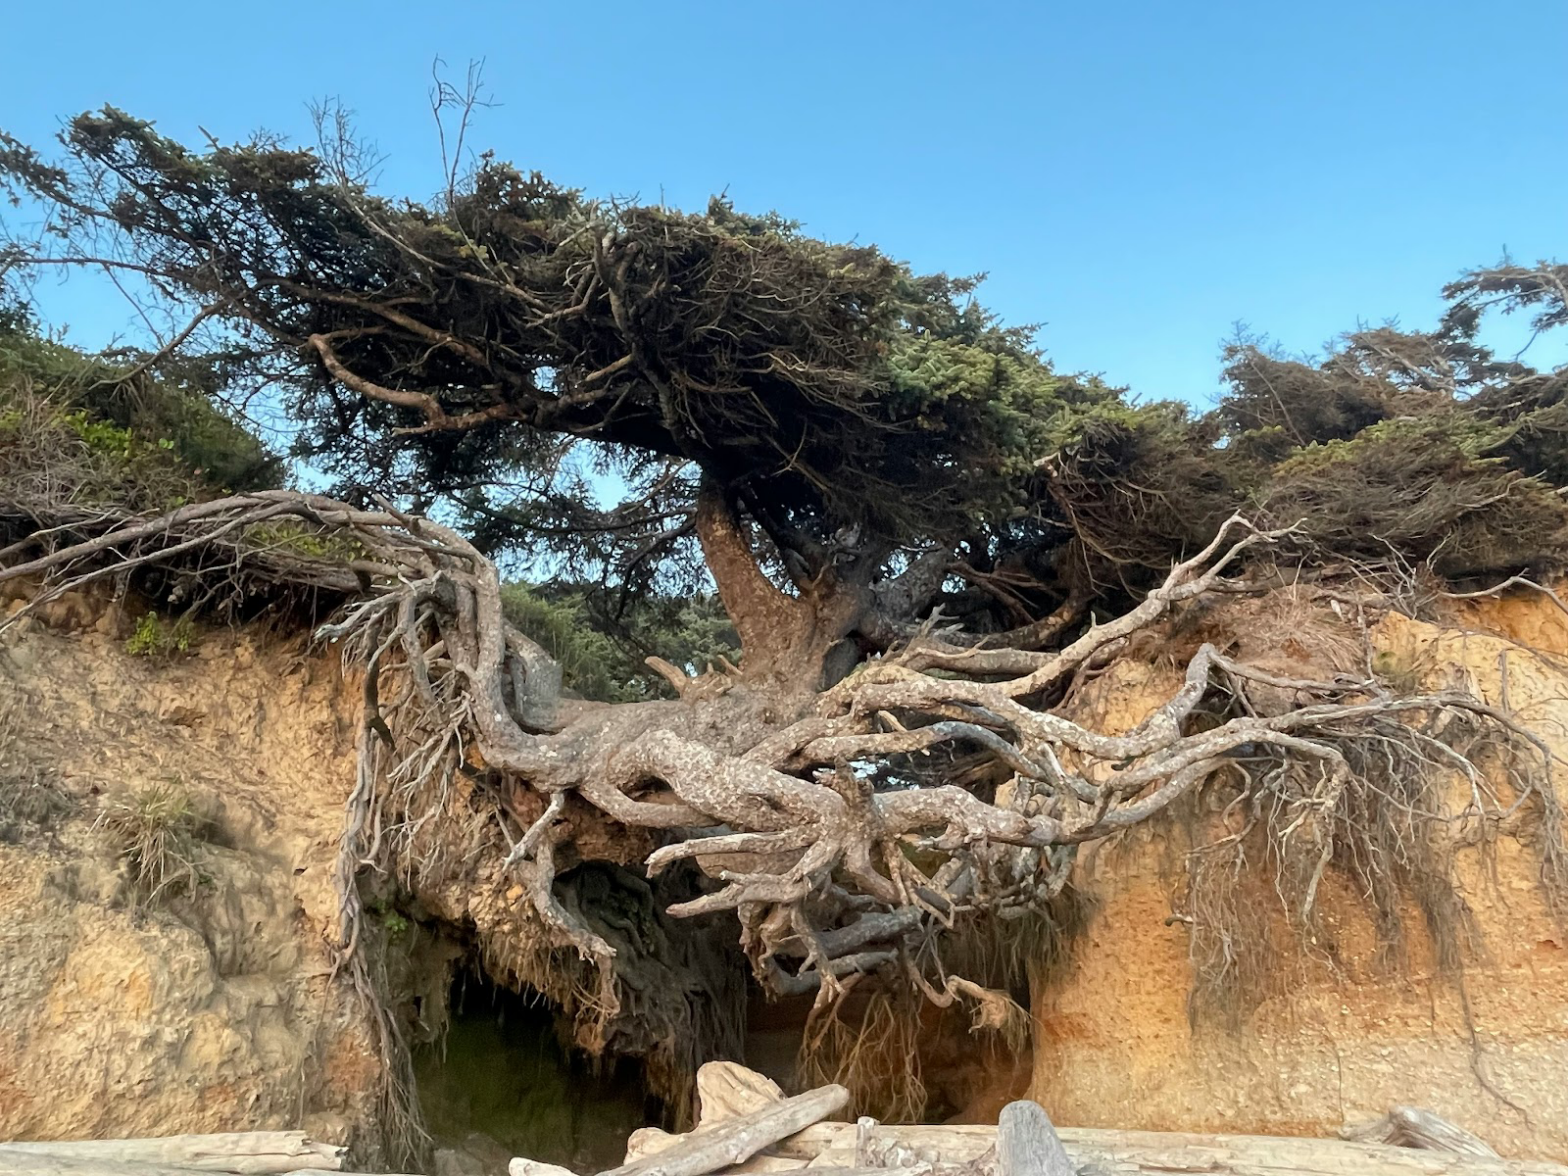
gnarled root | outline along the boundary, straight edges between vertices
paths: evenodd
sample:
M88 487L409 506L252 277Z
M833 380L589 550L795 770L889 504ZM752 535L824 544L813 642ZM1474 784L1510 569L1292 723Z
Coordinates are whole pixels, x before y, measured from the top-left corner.
M511 832L504 863L552 947L574 952L603 976L602 1002L613 1011L616 950L557 898L560 863L575 860L577 811L654 834L649 875L694 861L712 884L669 910L677 918L733 913L757 978L773 992L816 992L828 1004L863 974L911 984L934 1000L976 999L982 1019L1000 1017L985 989L946 972L933 942L970 918L1042 910L1064 887L1076 847L1151 819L1239 758L1289 767L1257 778L1294 781L1276 797L1295 814L1289 830L1316 839L1320 866L1304 892L1302 916L1310 917L1320 876L1334 853L1335 812L1358 773L1344 742L1374 731L1477 778L1478 770L1442 736L1451 723L1487 726L1546 763L1546 749L1504 714L1459 691L1395 697L1372 677L1322 682L1281 678L1203 645L1188 662L1181 687L1131 731L1106 735L1062 714L1064 687L1188 601L1245 585L1227 577L1248 550L1279 539L1232 518L1205 549L1181 564L1134 609L1053 651L962 649L920 637L815 697L815 714L779 706L758 685L768 674L740 672L721 692L692 692L680 702L609 706L562 701L558 671L541 649L504 623L497 569L453 530L388 509L370 512L309 495L269 491L186 508L158 521L134 520L0 575L47 574L53 589L208 548L244 563L247 527L284 518L352 540L363 591L319 636L338 643L365 683L360 772L340 869L345 951L355 943L354 871L377 856L387 797L473 762L508 786L494 790L495 812ZM921 756L957 747L982 760L1003 783L993 798L957 782L931 781L912 767ZM543 797L542 809L513 811L507 790ZM1294 704L1269 710L1249 701L1262 688Z

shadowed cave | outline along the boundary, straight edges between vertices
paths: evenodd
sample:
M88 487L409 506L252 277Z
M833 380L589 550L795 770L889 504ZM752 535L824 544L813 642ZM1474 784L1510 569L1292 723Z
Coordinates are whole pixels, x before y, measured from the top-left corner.
M421 1105L437 1149L451 1149L477 1161L501 1154L525 1156L589 1173L616 1167L623 1159L627 1136L638 1127L661 1124L666 1116L663 1102L648 1091L641 1065L625 1057L598 1063L562 1045L552 1005L537 993L517 994L494 984L472 968L459 973L451 988L450 1025L440 1041L416 1049L415 1068Z

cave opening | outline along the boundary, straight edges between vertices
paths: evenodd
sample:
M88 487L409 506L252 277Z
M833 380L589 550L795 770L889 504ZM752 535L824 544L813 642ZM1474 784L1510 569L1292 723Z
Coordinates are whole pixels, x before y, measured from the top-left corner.
M611 1169L622 1163L628 1136L639 1127L665 1125L668 1116L664 1102L650 1091L644 1066L632 1058L592 1059L569 1046L553 1004L535 991L514 992L490 980L476 965L460 968L451 986L448 1024L439 1039L414 1050L415 1075L422 1110L436 1150L452 1153L454 1170L505 1170L505 1159L521 1155L588 1174Z

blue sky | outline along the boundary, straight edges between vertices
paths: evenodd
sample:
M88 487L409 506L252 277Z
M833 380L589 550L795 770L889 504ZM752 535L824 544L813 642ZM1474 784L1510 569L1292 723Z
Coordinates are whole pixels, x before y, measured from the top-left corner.
M13 5L0 49L0 126L41 141L68 115L109 101L183 138L204 129L229 140L261 127L309 141L308 100L337 96L386 155L383 189L422 198L438 187L439 154L426 96L432 59L443 57L456 77L477 57L499 106L482 114L473 141L573 187L697 207L723 189L745 210L779 209L826 237L873 242L922 269L990 273L983 299L1010 322L1043 322L1042 342L1060 368L1100 371L1145 397L1213 398L1220 340L1242 319L1294 349L1311 349L1359 319L1425 325L1438 311L1437 288L1464 267L1495 261L1505 246L1521 261L1568 257L1568 9L1566 0L1183 3L888 3L504 2L199 4L158 0L142 5L66 1ZM62 287L41 287L43 313L88 346L135 328L132 312L84 274ZM1561 359L1562 345L1530 353L1537 363Z

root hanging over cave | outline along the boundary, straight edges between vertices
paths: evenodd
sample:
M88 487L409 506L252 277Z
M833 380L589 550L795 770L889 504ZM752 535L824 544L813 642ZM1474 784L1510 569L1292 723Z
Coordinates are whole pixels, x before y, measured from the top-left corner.
M389 872L451 923L473 926L491 976L555 1001L588 1055L644 1057L655 1089L677 1090L703 1061L739 1050L743 965L766 993L814 996L818 1037L807 1064L852 1080L908 1053L906 999L966 1010L983 1033L1019 1034L1021 1015L999 976L1017 968L977 946L1061 902L1078 847L1141 825L1223 778L1238 790L1187 911L1206 975L1241 976L1251 933L1214 885L1245 864L1258 838L1294 921L1310 927L1328 870L1423 886L1443 918L1435 831L1534 816L1545 875L1561 874L1561 821L1546 747L1510 715L1458 682L1412 691L1372 668L1316 676L1282 671L1206 638L1183 657L1179 686L1129 730L1111 732L1074 718L1071 700L1084 683L1158 636L1173 616L1216 596L1249 597L1278 581L1249 578L1245 564L1285 536L1234 518L1126 614L1085 628L1055 650L955 647L929 625L834 682L819 671L836 644L812 637L843 602L784 596L767 581L721 497L704 498L697 525L728 608L762 608L737 625L744 635L773 614L788 632L746 652L738 668L691 681L679 701L610 705L565 699L553 661L504 621L497 568L452 529L387 508L370 510L294 492L262 492L193 505L157 519L124 518L0 572L44 577L43 594L153 567L198 578L292 574L273 546L263 567L248 563L254 527L288 524L330 537L357 589L319 632L363 686L358 766L337 863L343 972L378 1018L393 1120L409 1124L398 1148L421 1146L407 1046L365 949L362 885L367 872ZM1471 797L1454 821L1428 803L1438 780L1461 780ZM883 1113L907 1112L923 1101L918 1073L909 1073ZM846 1022L835 1007L864 983L867 1000ZM303 579L325 582L322 557L299 555Z

